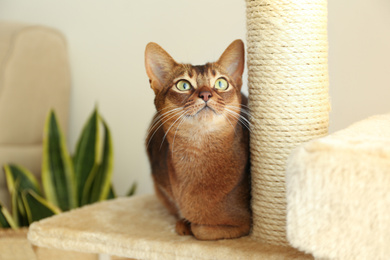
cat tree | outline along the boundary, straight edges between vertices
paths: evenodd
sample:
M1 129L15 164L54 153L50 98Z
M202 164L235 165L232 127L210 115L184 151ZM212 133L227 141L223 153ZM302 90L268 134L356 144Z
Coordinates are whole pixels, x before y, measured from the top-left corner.
M316 203L311 201L313 207L304 212L299 211L305 204L299 204L304 198L294 177L287 177L292 183L287 183L288 191L286 195L286 161L293 150L302 143L327 135L329 107L327 57L327 0L246 0L247 8L247 48L249 95L252 128L251 139L252 193L253 229L250 236L232 240L212 241L198 241L189 236L177 236L174 231L175 219L168 214L154 196L140 196L132 198L122 198L89 206L66 213L35 223L30 227L29 238L34 245L87 252L103 253L117 256L147 259L312 259L312 255L306 255L290 247L286 237L286 226L289 231L288 236L294 247L316 254L316 246L312 244L308 246L299 242L308 243L300 229L308 231L313 242L319 228L310 232L311 226L300 228L305 225L295 216L310 216L304 219L313 221L310 214L316 210ZM302 172L309 175L304 166L292 169L293 176L298 176ZM308 184L305 189L314 193ZM318 175L322 169L316 167Z

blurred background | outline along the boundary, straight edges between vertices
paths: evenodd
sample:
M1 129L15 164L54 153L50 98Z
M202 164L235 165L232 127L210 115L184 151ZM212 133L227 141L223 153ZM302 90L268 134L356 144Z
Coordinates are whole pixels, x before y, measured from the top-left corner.
M150 88L144 67L144 50L147 43L153 41L161 45L179 62L198 64L216 60L228 45L235 39L240 38L246 40L245 0L157 0L141 1L117 0L0 0L0 20L21 22L44 25L56 28L64 34L67 40L72 82L68 137L68 146L73 152L76 141L86 119L97 104L101 113L110 126L114 140L115 160L113 181L119 195L123 195L134 180L138 183L138 194L152 193L153 189L148 162L144 146L144 140L150 120L155 111L153 103L154 93ZM375 114L390 112L390 1L386 0L329 0L329 18L328 22L330 91L332 106L330 117L330 133L341 129L356 121ZM244 84L247 76L245 71Z

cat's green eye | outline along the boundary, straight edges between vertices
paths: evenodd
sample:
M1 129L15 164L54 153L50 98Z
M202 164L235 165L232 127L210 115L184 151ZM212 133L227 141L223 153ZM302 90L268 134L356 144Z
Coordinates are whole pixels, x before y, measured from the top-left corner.
M227 90L229 86L228 82L223 78L218 78L220 79L217 79L214 85L214 88L218 90Z
M191 89L191 85L188 81L184 80L181 80L177 82L176 85L177 89L179 89L181 91L187 91Z

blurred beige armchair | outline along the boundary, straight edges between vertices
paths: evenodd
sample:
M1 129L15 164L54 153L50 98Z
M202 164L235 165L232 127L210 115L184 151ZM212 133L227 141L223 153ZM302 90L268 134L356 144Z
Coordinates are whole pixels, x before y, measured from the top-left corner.
M70 89L70 74L66 42L63 36L59 31L43 26L35 26L17 23L4 22L0 21L0 168L6 163L14 163L22 165L39 177L41 168L41 162L43 127L47 113L51 108L55 109L62 128L66 133L68 117ZM9 207L9 196L3 171L0 170L0 201Z

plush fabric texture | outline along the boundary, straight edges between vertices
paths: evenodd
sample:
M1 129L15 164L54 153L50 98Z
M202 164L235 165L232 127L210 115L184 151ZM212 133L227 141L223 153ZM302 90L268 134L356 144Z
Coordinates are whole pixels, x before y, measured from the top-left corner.
M257 242L248 237L230 240L210 241L199 241L191 236L180 236L175 233L175 220L160 203L154 195L145 195L129 198L120 198L88 206L68 212L34 223L30 228L28 236L32 243L39 246L88 252L94 252L138 259L248 259L312 259L312 257L301 253L292 248L267 245Z
M326 137L311 141L297 148L291 155L288 161L286 177L288 206L287 213L287 227L288 239L293 246L301 250L311 253L316 257L335 259L389 259L390 251L390 114L385 114L372 117L354 124L347 128Z
M60 250L56 249L52 249L37 247L32 246L27 239L28 228L22 228L17 230L7 229L0 229L0 259L3 260L71 260L98 260L99 258L97 254L91 254L69 251Z
M27 239L26 240L27 234L27 229L23 229L25 228L15 231L10 229L0 229L0 260L25 260L27 259L32 260L37 260L36 255L35 255L32 247Z
M70 74L66 43L62 34L56 30L47 27L0 21L0 147L0 168L6 163L17 163L27 168L39 178L41 165L43 126L47 115L50 109L55 109L57 116L64 132L67 128L70 88ZM0 174L0 201L9 207L9 198L5 182L4 174Z

